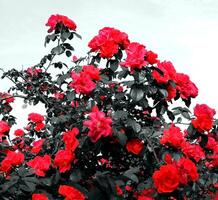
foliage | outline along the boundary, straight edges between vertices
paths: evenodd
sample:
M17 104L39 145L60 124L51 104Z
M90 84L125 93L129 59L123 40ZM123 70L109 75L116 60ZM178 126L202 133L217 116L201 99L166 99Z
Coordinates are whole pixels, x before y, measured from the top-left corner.
M2 74L2 78L7 78L12 81L13 85L7 93L0 93L0 112L1 116L0 127L0 199L5 200L26 199L53 200L63 199L70 200L77 199L104 200L135 199L139 200L166 199L213 199L217 198L216 190L218 186L218 124L214 117L216 111L205 104L199 104L195 106L193 115L189 108L192 98L196 97L198 93L197 87L186 74L176 72L172 63L168 61L159 61L156 53L147 50L145 46L136 42L130 42L127 34L114 28L104 27L89 43L90 50L85 57L78 58L73 55L72 39L81 37L76 31L76 24L66 16L58 15L52 15L46 24L49 28L49 33L45 39L45 46L52 41L55 45L48 54L43 57L39 63L24 70L12 69ZM9 130L16 122L16 118L11 115L12 105L14 98L22 98L26 104L36 105L42 103L46 109L46 116L36 110L28 115L28 123L26 127L18 129L13 133ZM64 55L72 59L72 64L67 64L61 59ZM183 101L181 106L173 108L173 103L179 99Z

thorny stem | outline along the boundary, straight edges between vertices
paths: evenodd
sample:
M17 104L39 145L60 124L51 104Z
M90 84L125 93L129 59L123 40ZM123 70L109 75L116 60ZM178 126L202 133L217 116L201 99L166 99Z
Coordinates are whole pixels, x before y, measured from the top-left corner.
M154 148L153 145L150 140L146 137L145 138L147 142L151 148L155 158L158 164L160 164L160 160L159 160Z

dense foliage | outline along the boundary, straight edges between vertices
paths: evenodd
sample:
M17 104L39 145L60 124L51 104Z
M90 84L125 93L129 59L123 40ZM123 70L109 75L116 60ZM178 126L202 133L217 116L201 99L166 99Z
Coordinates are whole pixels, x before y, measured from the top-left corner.
M127 34L114 28L104 27L88 44L90 50L85 57L78 58L71 53L74 51L72 39L81 37L76 31L77 25L66 16L58 15L52 15L46 24L49 28L45 41L45 45L54 42L54 48L36 65L23 70L12 69L8 71L3 71L2 78L7 78L13 82L13 86L6 92L0 93L0 190L0 199L5 200L29 199L36 200L81 200L85 199L94 200L112 200L127 199L146 200L159 199L163 200L172 199L182 200L207 199L217 199L218 177L218 124L214 117L216 111L205 104L197 104L194 108L193 115L189 108L192 99L198 95L198 89L186 74L178 73L170 61L160 61L157 54L146 49L144 45L130 41ZM23 98L25 104L35 105L41 103L45 106L46 116L38 110L28 115L29 124L14 131L10 131L17 119L11 115L14 98ZM62 59L64 55L71 60L71 64L66 64ZM181 106L174 107L173 103L180 99Z

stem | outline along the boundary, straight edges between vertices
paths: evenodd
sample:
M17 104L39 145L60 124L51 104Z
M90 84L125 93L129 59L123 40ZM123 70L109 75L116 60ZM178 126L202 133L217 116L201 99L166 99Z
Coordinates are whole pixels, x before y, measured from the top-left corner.
M154 148L153 145L150 140L146 137L145 138L147 142L151 148L155 158L158 164L160 164L160 160L159 160Z

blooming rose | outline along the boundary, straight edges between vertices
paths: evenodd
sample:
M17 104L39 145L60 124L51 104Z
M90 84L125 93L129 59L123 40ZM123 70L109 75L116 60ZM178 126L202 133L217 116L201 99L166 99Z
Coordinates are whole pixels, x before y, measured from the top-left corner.
M188 75L181 73L176 73L175 80L177 86L176 87L177 89L180 93L181 98L184 99L188 99L190 97L195 98L198 94L198 89L195 84L191 81Z
M154 198L152 197L155 192L155 190L151 188L146 189L142 190L140 194L139 195L138 197L137 195L137 200L154 200Z
M197 171L197 168L195 164L189 159L183 158L181 158L177 161L176 166L178 167L179 171L180 183L186 185L187 185L189 181L195 182L198 179L199 175Z
M71 164L74 159L75 159L75 155L70 151L66 150L60 150L56 153L54 161L54 165L59 168L60 173L63 173L67 171L71 168Z
M39 68L39 69L31 67L29 67L26 71L27 74L32 77L34 76L38 76L39 73L42 73L42 69Z
M28 120L36 123L40 123L40 122L44 121L44 116L40 114L36 113L30 113L28 116Z
M10 127L8 123L2 120L0 122L0 138L6 134L10 131Z
M39 139L41 140L34 141L32 144L31 152L35 154L38 154L41 150L42 146L44 143L45 139Z
M132 42L134 43L130 43L126 50L125 49L127 56L125 62L121 62L120 65L126 67L130 67L132 71L133 70L136 68L140 69L147 65L148 63L145 59L146 53L147 55L147 49L146 51L145 46L136 42Z
M8 173L11 169L11 167L21 165L23 163L24 159L24 154L20 153L22 152L8 151L6 157L2 160L1 165L1 166L0 170L6 173Z
M65 144L66 150L68 150L74 152L77 147L78 147L79 143L78 138L77 140L76 135L78 135L79 131L77 128L73 128L72 130L68 131L63 134L63 140Z
M172 63L168 61L163 61L165 62L158 62L157 66L163 73L164 74L160 74L157 70L154 70L152 73L152 75L159 85L160 84L166 84L169 80L173 80L175 79L176 71Z
M137 155L141 153L141 152L144 147L144 145L142 141L138 139L132 139L128 141L126 145L126 147L127 151Z
M177 92L176 88L171 85L168 85L167 88L168 97L167 95L167 101L171 101L172 99L176 97Z
M32 196L32 200L49 200L45 194L33 194Z
M0 100L3 99L5 99L5 102L8 104L14 102L14 97L11 95L7 93L0 93Z
M171 124L170 128L164 130L162 138L160 139L160 143L163 145L167 144L171 146L176 148L180 148L182 143L184 142L184 137L179 127L177 127L173 124Z
M180 177L179 176L179 172L175 165L171 164L169 164L161 166L159 170L154 172L153 176L152 176L155 186L157 189L158 193L167 193L172 192L178 188L179 184Z
M202 159L205 158L205 154L203 150L199 145L195 144L191 144L188 142L183 142L182 147L182 151L187 157L192 158L197 162Z
M46 24L46 26L49 26L50 27L48 31L49 32L53 32L51 31L55 30L57 24L60 23L62 24L71 30L74 30L75 31L77 26L76 26L75 22L68 18L68 17L61 15L57 14L55 15L51 15L48 20Z
M91 51L99 51L102 58L110 58L114 56L118 51L119 47L122 49L125 49L129 44L130 43L127 34L118 30L114 28L108 27L104 27L104 28L100 30L98 35L93 38L89 43L88 45L91 49Z
M216 154L212 155L211 155L207 157L209 160L209 161L205 163L206 167L210 168L208 169L217 168L218 166L218 155Z
M44 177L46 172L47 171L49 170L51 163L51 157L48 155L44 155L43 157L39 156L37 156L33 159L27 162L27 165L32 168L34 169L36 175Z
M65 93L57 92L54 94L54 97L58 100L63 100L65 95L63 94Z
M14 135L17 136L23 136L24 135L24 131L21 129L17 129L16 131L15 129Z
M88 135L94 143L98 141L101 137L105 137L113 135L112 134L112 129L111 125L112 123L112 119L110 118L105 117L105 113L104 112L100 112L97 106L95 106L92 108L92 112L89 115L89 119L91 120L84 121L83 125L88 127L89 129Z
M93 80L99 81L101 79L100 74L100 73L99 69L92 65L84 65L82 69L85 74L87 75Z
M214 153L214 154L218 154L218 141L215 140L212 136L208 135L208 139L207 143L205 147L208 149L212 150Z
M44 127L45 129L45 124L43 123L36 123L35 128L34 126L34 130L38 132L42 130Z
M197 118L193 120L192 121L193 126L200 132L208 131L212 128L213 122L213 116L215 115L216 111L205 104L197 104L194 109L194 114Z
M152 65L158 62L157 57L159 56L157 54L152 51L148 51L146 55L146 59L148 62L148 63Z
M70 87L75 89L76 93L88 94L93 91L96 87L96 84L91 80L90 76L83 72L82 72L79 74L78 74L74 72L73 73L72 71L71 76L73 80L74 81L69 84Z
M65 197L65 200L85 200L85 198L84 194L77 189L71 186L65 185L60 185L58 192L61 195Z

